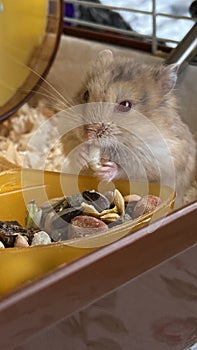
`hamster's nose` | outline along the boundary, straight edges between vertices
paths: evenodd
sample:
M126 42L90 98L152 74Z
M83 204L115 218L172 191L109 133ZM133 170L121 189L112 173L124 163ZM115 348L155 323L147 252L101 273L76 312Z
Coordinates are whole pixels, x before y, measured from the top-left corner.
M93 140L98 139L109 136L109 135L111 132L111 125L108 123L96 123L92 124L89 124L86 128L87 132L88 140Z

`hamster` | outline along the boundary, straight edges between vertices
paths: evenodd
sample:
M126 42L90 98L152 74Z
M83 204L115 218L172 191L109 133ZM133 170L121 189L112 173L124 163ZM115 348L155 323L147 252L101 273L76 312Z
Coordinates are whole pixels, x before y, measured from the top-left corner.
M95 171L95 176L108 181L115 179L145 180L152 182L162 182L167 185L176 187L178 205L182 204L184 195L195 177L196 163L196 143L188 127L181 119L177 110L177 102L174 92L177 76L177 67L173 65L166 66L162 65L151 65L140 63L125 57L115 57L111 50L103 50L98 55L96 59L89 68L87 75L83 84L75 98L75 105L81 106L79 117L81 121L80 127L70 137L76 145L76 138L81 146L78 153L79 163L88 165L88 147L93 144L100 148L101 156L101 163ZM66 135L62 139L66 151Z

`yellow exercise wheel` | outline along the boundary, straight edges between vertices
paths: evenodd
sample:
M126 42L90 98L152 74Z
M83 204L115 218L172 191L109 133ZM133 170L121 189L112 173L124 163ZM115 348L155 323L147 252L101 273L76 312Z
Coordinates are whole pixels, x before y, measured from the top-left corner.
M54 59L58 46L61 33L62 17L62 1L58 0L35 0L31 1L19 0L15 1L11 0L0 0L0 120L7 118L27 100L37 88L42 79L47 73Z

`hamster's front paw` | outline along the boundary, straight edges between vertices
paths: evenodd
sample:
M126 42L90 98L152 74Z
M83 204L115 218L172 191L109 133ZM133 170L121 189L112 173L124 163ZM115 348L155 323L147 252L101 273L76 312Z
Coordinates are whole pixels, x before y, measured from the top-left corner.
M108 181L109 182L114 179L119 177L120 168L117 163L110 161L109 161L102 163L102 164L94 174L99 178L102 180Z

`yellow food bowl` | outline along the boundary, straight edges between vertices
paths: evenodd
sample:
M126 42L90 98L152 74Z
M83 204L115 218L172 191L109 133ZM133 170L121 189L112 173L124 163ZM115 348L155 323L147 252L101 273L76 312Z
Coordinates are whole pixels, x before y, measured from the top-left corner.
M102 233L92 235L88 237L69 240L63 242L53 243L48 245L36 246L25 248L12 248L0 249L0 276L1 280L0 289L0 297L24 283L39 277L63 264L69 263L101 247L111 243L121 238L126 235L134 232L141 227L148 224L152 221L160 218L168 213L172 210L175 198L175 194L173 190L168 187L157 184L122 181L116 181L110 184L100 183L96 178L78 175L72 175L55 172L27 169L21 170L14 170L0 174L0 220L3 221L15 220L24 226L26 214L26 205L34 198L39 205L49 199L66 195L71 195L75 193L93 189L101 191L101 189L109 189L109 186L117 188L124 195L131 193L142 195L149 194L157 195L161 198L162 203L154 213L144 215L136 220L122 224Z

